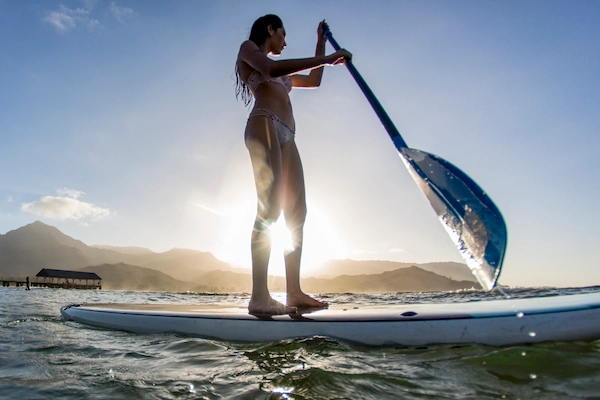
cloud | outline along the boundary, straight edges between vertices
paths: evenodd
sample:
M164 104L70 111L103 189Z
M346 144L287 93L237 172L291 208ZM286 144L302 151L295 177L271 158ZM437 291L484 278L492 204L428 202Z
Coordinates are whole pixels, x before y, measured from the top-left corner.
M69 31L82 24L95 24L96 20L90 19L89 15L91 12L91 8L81 8L71 9L63 5L59 5L59 10L53 11L48 11L44 18L42 20L47 23L61 33Z
M120 7L115 4L117 3L113 1L110 5L109 9L114 18L118 20L120 22L124 22L125 20L133 18L134 14L133 9L125 7Z
M87 24L88 28L92 29L96 27L100 26L100 22L98 20L94 19L90 19Z
M57 194L61 196L70 198L75 199L77 199L86 193L83 192L71 189L63 188L59 188L61 189L57 189Z
M96 4L96 0L82 0L83 7L74 8L70 8L63 5L59 5L58 10L48 11L41 20L55 29L60 33L65 33L81 26L86 26L91 29L101 26L100 20L91 17ZM135 14L132 8L118 6L116 2L112 1L108 9L111 15L118 21L122 23L134 17Z
M82 0L83 3L86 9L92 10L95 6L95 4L99 1L97 0Z
M112 214L110 210L93 204L78 200L84 193L79 191L64 188L57 190L58 196L43 196L37 201L22 204L21 211L30 213L39 216L63 220L77 220L79 221L88 219L92 221L98 221L107 218Z

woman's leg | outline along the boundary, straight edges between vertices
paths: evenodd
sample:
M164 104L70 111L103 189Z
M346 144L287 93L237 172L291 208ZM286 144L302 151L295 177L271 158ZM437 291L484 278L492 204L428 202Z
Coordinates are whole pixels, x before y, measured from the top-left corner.
M280 216L283 197L281 151L277 135L272 122L269 118L262 116L254 116L249 119L246 129L246 144L250 153L258 199L257 213L253 229L251 242L252 264L252 295L248 308L250 313L263 314L277 314L288 313L295 310L272 299L268 290L267 280L269 260L271 249L270 227Z
M303 230L307 211L303 170L300 157L294 139L283 145L281 151L283 188L283 210L287 226L291 233L293 248L285 254L287 297L287 305L298 307L324 307L328 304L318 301L303 293L300 286L300 269L303 239Z

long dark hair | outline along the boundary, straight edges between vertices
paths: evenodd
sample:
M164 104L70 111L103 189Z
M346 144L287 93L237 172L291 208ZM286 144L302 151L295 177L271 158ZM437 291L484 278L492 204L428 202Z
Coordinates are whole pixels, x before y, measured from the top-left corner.
M266 40L269 37L268 26L271 26L274 31L284 26L283 25L282 20L277 15L271 14L267 14L257 19L253 25L248 39L253 42L258 46L261 46ZM247 86L242 80L239 73L238 63L236 62L235 70L236 80L235 88L236 94L236 98L244 102L245 106L249 105L253 97L252 94Z

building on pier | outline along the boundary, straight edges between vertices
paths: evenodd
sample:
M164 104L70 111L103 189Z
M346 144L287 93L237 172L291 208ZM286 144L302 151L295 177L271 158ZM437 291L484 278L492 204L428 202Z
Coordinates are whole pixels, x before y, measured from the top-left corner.
M31 286L42 286L54 288L94 289L102 289L101 283L102 279L95 273L91 272L61 270L49 269L42 269L36 276L36 280L31 282Z

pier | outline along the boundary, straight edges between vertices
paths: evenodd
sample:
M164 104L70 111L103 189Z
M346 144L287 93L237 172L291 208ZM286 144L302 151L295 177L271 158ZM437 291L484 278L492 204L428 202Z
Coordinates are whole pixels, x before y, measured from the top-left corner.
M9 287L14 286L16 287L27 286L27 282L26 278L6 278L2 277L1 279L0 277L0 283L1 281L3 287ZM31 283L30 281L30 286L35 286Z
M24 287L28 288L33 287L62 288L69 289L95 289L100 290L102 287L101 283L102 279L96 274L92 272L88 272L46 269L42 269L33 279L20 277L8 277L6 278L0 277L0 281L3 287Z

